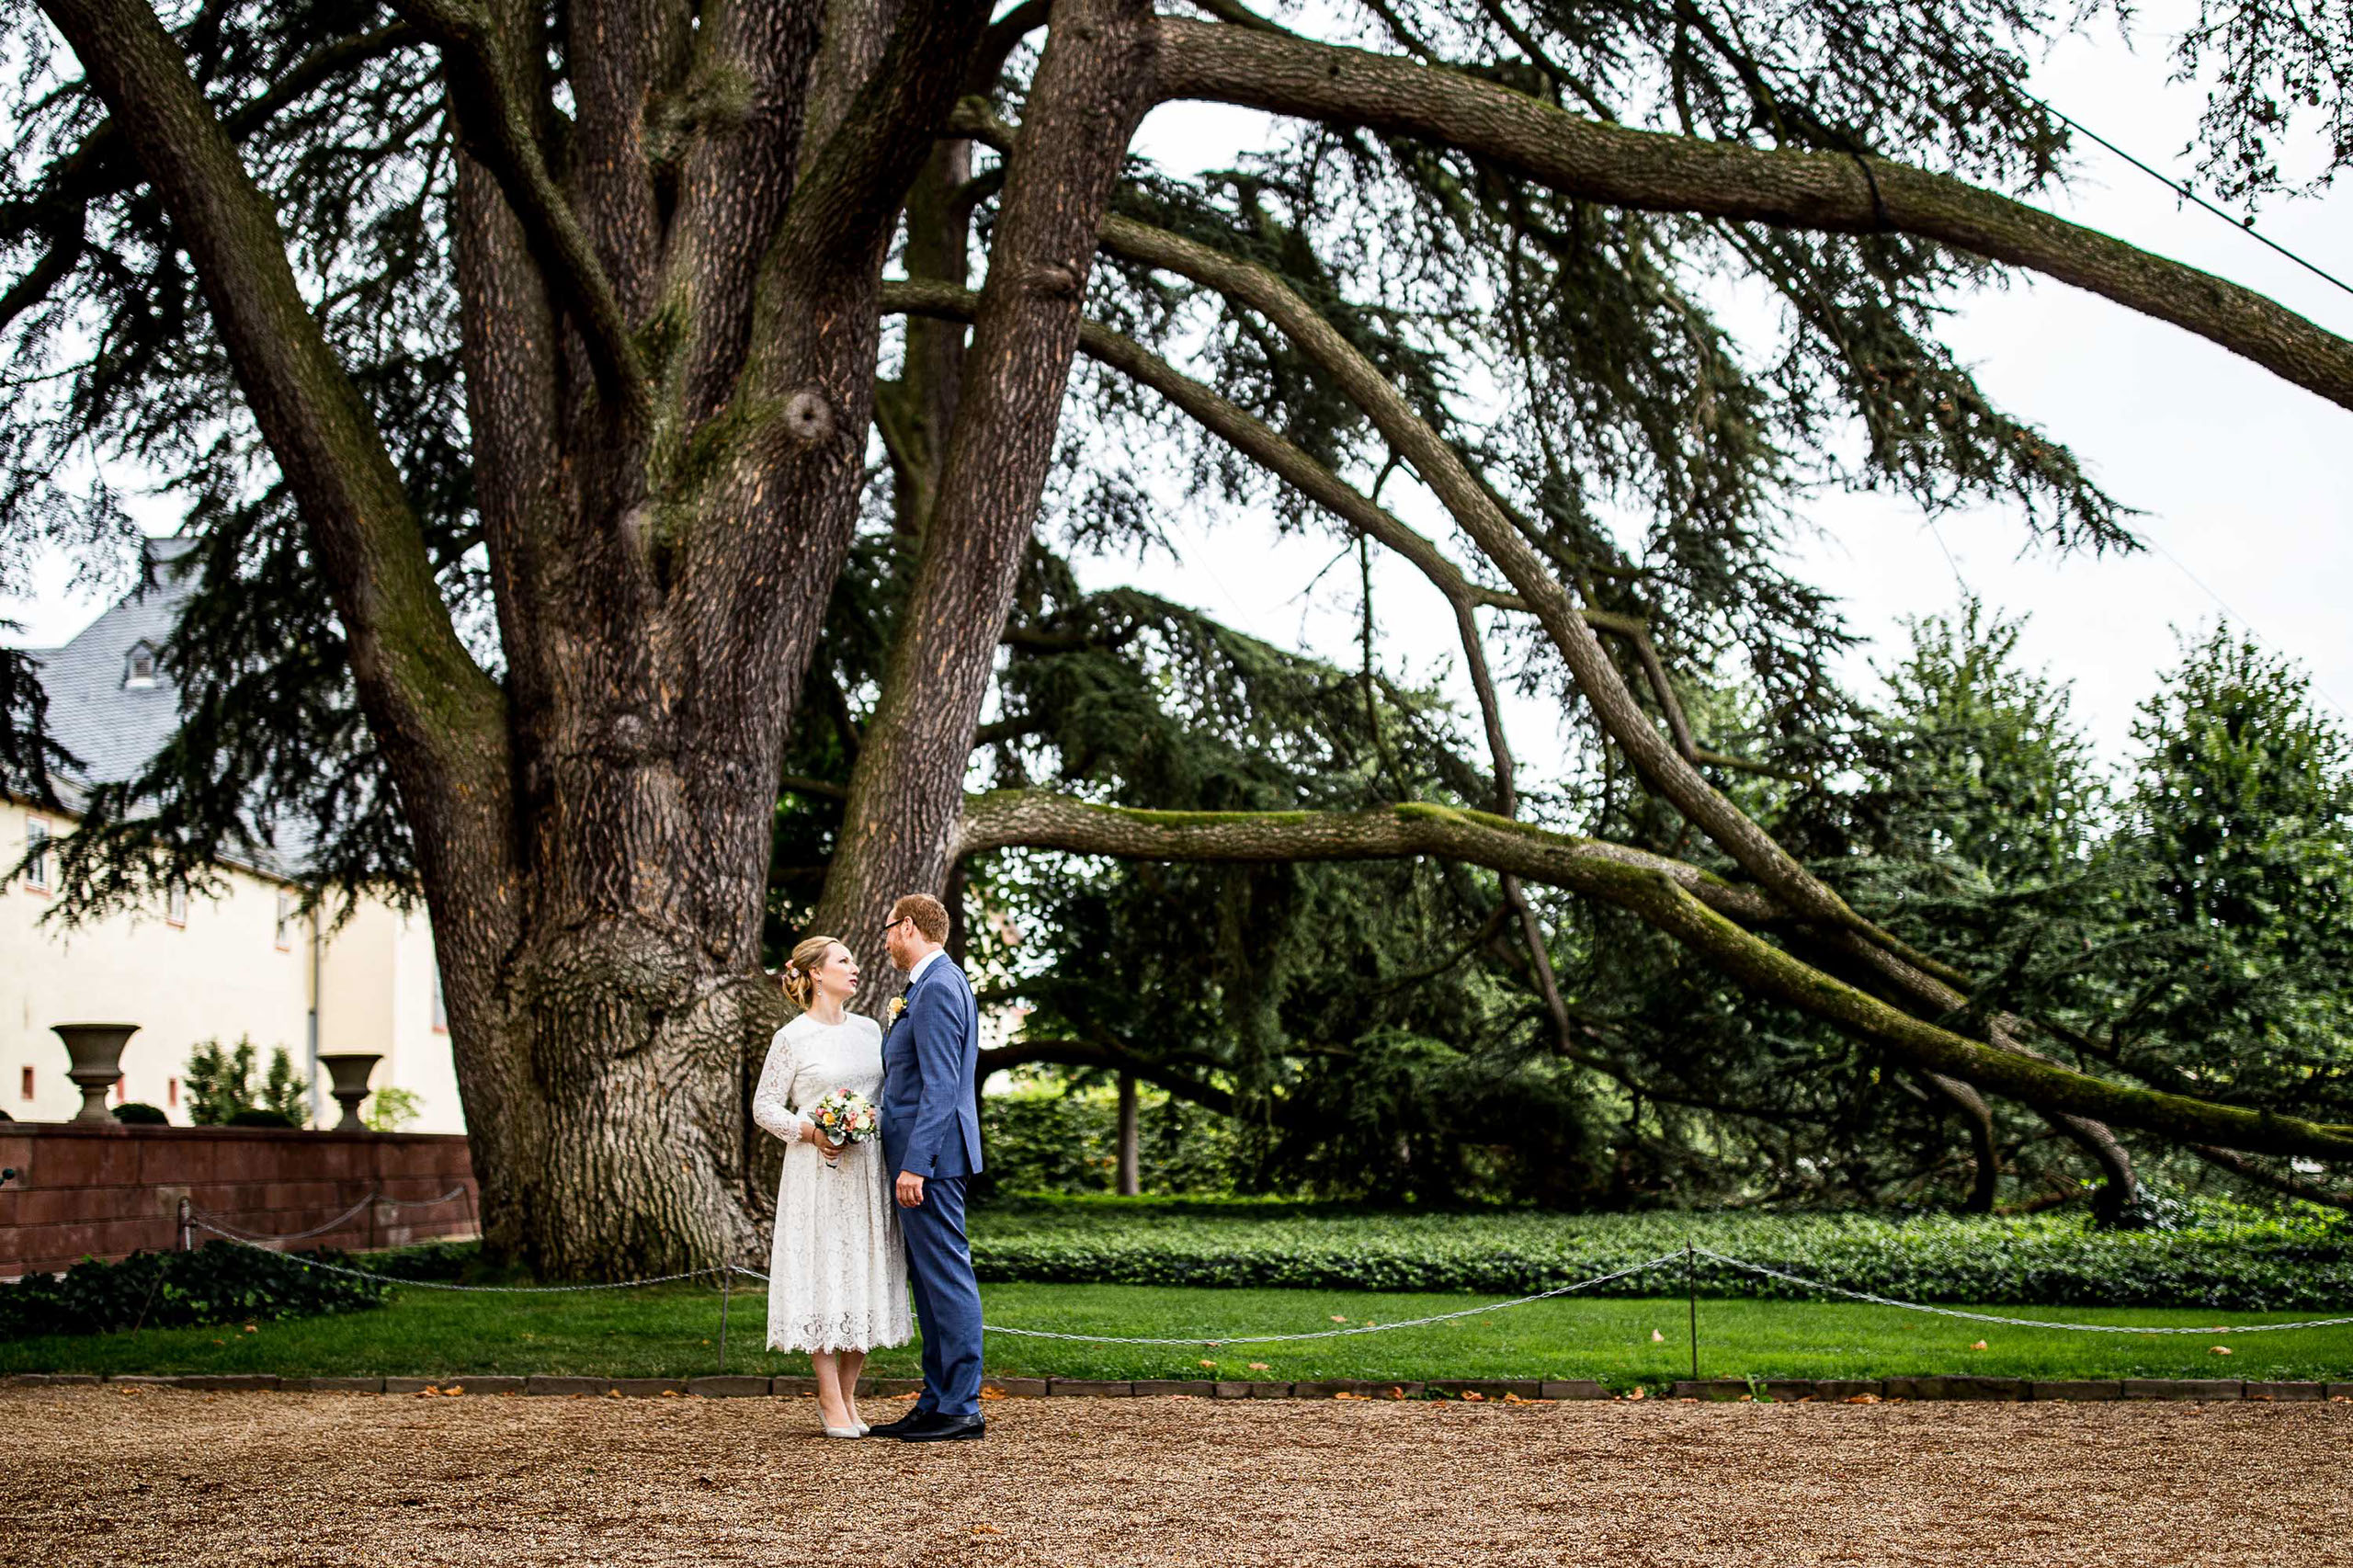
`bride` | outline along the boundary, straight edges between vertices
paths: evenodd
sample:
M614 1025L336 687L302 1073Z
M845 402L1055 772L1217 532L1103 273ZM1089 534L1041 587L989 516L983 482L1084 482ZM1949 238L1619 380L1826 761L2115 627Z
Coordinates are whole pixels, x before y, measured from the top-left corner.
M787 1143L777 1202L770 1273L767 1346L771 1350L807 1351L813 1359L825 1436L850 1439L866 1434L854 1397L869 1348L902 1345L912 1337L904 1244L892 1212L892 1188L878 1141L836 1147L801 1112L837 1088L853 1091L879 1105L882 1077L881 1032L875 1021L845 1010L858 986L858 969L847 947L834 938L814 936L795 947L781 977L784 990L805 1011L775 1035L752 1105L756 1124Z

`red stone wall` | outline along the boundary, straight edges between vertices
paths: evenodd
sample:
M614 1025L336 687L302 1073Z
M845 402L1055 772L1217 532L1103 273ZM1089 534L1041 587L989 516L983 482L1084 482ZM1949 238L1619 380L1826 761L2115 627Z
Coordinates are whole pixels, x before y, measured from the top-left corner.
M0 1279L63 1269L88 1256L115 1260L139 1249L177 1248L179 1200L225 1228L270 1238L310 1230L358 1204L360 1210L331 1230L293 1244L356 1249L476 1234L477 1198L465 1138L455 1135L0 1121L0 1166L14 1166L18 1174L0 1187ZM434 1206L417 1206L459 1187L462 1195ZM214 1238L199 1229L196 1244Z

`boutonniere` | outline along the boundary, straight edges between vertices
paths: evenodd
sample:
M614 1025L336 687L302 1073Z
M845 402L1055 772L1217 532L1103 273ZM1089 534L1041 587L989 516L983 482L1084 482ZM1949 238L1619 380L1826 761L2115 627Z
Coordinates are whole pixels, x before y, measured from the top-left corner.
M894 1023L904 1011L906 1005L905 999L903 995L891 998L887 1006L886 1011L888 1018Z

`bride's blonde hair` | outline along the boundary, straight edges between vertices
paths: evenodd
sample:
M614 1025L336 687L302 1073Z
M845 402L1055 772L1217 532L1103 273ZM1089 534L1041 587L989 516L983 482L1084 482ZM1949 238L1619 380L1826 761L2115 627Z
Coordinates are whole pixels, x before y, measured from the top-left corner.
M832 947L847 945L829 936L814 936L804 939L793 949L780 975L782 989L794 1005L804 1011L809 1008L813 998L813 970L824 962Z

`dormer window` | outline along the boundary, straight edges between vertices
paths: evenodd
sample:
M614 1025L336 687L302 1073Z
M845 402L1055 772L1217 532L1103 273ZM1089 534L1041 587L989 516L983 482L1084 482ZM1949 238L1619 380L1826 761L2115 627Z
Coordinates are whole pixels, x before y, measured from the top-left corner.
M143 641L133 646L127 656L124 686L130 688L153 687L157 678L157 659L154 648Z

